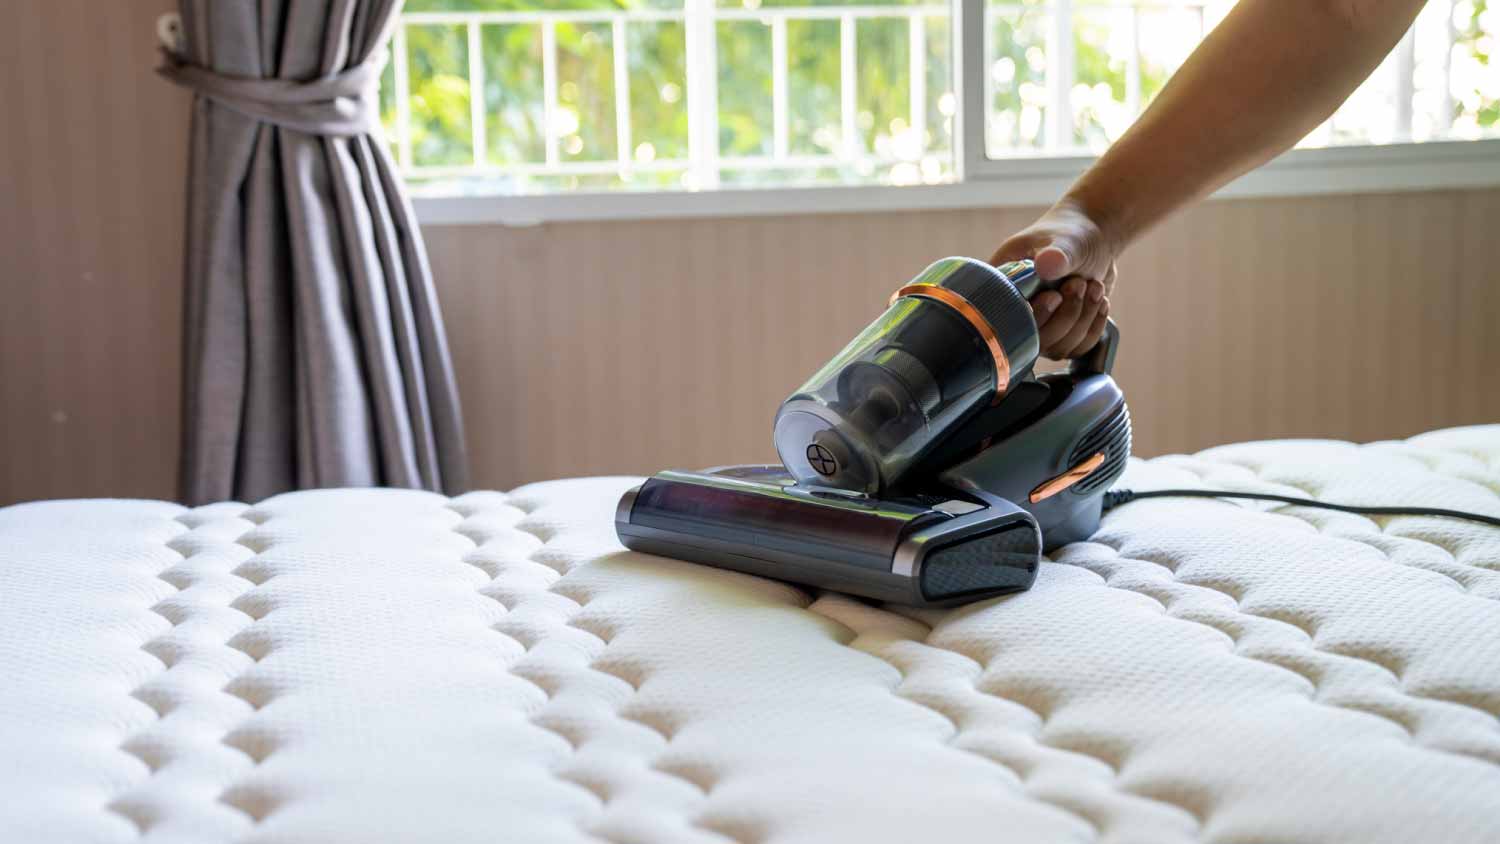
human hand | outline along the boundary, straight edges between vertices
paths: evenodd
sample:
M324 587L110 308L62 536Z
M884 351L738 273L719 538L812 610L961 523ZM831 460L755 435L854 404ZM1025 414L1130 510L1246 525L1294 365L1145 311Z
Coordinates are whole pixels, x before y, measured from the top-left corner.
M1039 276L1045 281L1064 280L1058 289L1040 292L1030 300L1039 331L1042 354L1054 359L1078 357L1091 350L1103 334L1110 311L1109 297L1116 281L1116 250L1097 223L1080 208L1066 200L1056 205L1030 226L1005 240L990 260L993 265L1020 259L1033 259Z

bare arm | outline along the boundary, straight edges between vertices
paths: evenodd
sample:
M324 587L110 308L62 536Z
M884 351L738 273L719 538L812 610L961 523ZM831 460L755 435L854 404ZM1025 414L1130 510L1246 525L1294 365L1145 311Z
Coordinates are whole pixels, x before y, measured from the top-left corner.
M1139 121L1073 186L1066 196L1088 214L1121 248L1177 209L1204 196L1286 150L1329 117L1390 52L1412 22L1426 0L1242 0L1186 62Z
M1081 354L1093 346L1104 326L1117 256L1135 239L1167 216L1284 151L1329 117L1390 52L1423 6L1423 0L1242 0L1201 44L1138 121L1069 190L1037 223L1007 240L995 254L995 262L1034 256L1044 278L1069 278L1061 293L1044 293L1033 299L1045 351L1054 358Z

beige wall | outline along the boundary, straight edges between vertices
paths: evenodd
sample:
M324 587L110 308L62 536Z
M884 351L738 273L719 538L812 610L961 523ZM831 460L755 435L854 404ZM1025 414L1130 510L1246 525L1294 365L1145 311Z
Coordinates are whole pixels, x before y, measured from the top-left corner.
M155 16L171 5L163 0L8 0L0 5L0 503L29 498L88 495L165 496L175 487L181 253L187 98L155 76Z
M777 401L877 311L886 294L933 258L954 253L985 255L1006 232L1028 221L1036 209L552 225L533 228L444 227L427 230L463 390L477 485L500 487L550 477L769 458L769 420ZM1274 436L1393 437L1435 427L1500 419L1500 270L1500 189L1479 191L1208 203L1157 231L1127 257L1117 309L1125 335L1118 372L1133 405L1140 453L1190 450L1225 441ZM153 22L162 0L22 0L0 12L0 250L0 501L87 495L171 496L178 426L179 272L186 95L154 77Z
M987 255L1004 234L1030 221L1036 209L559 225L534 228L448 227L428 231L462 384L478 483L497 486L552 476L770 459L769 426L776 403L879 311L889 293L936 257L951 254ZM1493 324L1500 318L1500 191L1208 203L1157 231L1127 257L1115 303L1124 338L1117 373L1133 406L1139 454L1157 454L1261 437L1320 436L1365 440L1406 435L1441 426L1500 419L1500 344Z

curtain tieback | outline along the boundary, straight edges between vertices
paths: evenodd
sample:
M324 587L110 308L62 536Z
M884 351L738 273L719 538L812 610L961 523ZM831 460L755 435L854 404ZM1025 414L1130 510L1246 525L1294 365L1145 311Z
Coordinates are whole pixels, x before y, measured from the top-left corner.
M312 134L330 136L355 136L373 132L379 125L377 88L384 61L375 57L332 76L304 81L247 77L222 74L184 61L181 56L164 49L165 63L156 71L167 79L225 107L264 123Z

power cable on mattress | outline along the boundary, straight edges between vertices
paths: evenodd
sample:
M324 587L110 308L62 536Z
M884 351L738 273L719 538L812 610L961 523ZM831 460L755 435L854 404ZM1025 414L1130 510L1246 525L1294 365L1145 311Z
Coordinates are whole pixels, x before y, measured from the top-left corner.
M1104 493L1103 510L1107 511L1136 500L1152 498L1180 497L1245 499L1276 502L1364 515L1393 516L1433 516L1472 521L1500 528L1500 518L1471 512L1439 508L1355 506L1320 501L1315 499L1267 493L1258 493L1195 489L1161 489L1157 490L1114 490Z

